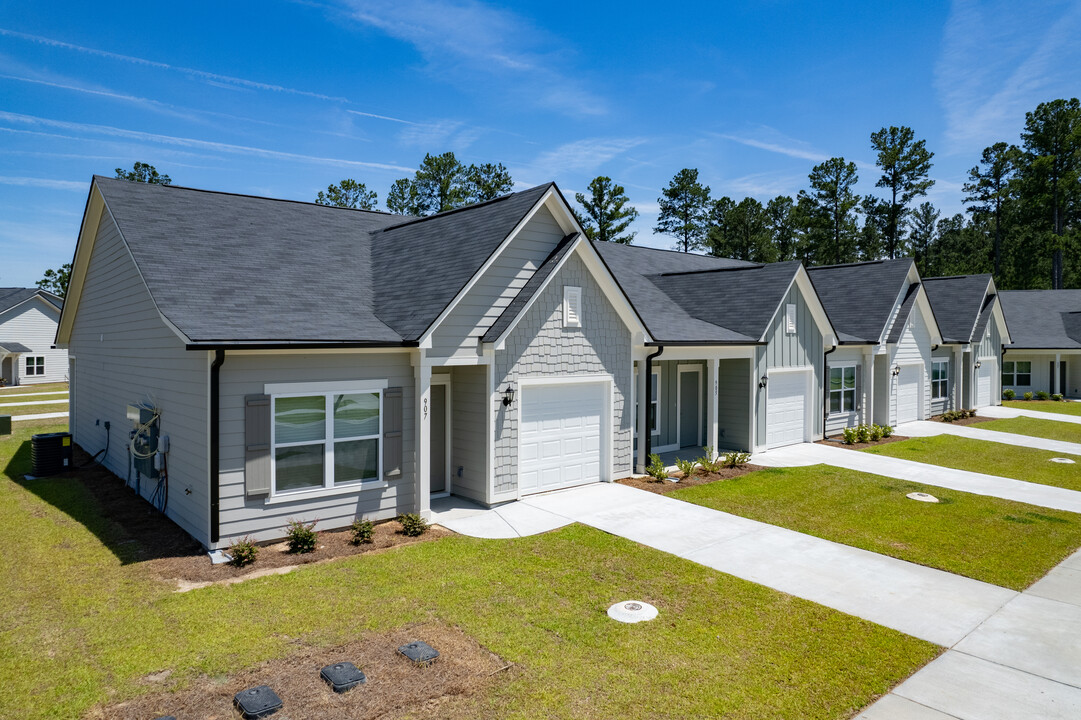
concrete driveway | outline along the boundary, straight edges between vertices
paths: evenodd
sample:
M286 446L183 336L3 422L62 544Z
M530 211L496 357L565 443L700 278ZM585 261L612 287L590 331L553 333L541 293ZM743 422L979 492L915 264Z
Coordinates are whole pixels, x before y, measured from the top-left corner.
M978 425L970 426L960 426L942 422L919 421L902 424L896 428L896 435L915 437L927 437L945 434L1003 444L1040 449L1063 454L1081 456L1081 443L1068 442L1021 434L982 429Z

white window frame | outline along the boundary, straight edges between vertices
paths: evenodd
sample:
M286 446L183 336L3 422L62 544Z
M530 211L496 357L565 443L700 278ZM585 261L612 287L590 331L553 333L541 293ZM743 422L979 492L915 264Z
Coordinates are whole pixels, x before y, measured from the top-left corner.
M271 420L271 489L269 501L307 497L355 492L374 486L389 485L383 478L384 392L388 382L316 383L297 383L266 385L265 392L271 396L270 416ZM325 427L323 439L278 444L276 436L276 404L279 399L296 397L324 397ZM276 451L280 448L317 444L323 445L323 484L317 487L279 492L277 488L277 474ZM377 434L344 438L334 438L333 400L335 396L348 394L377 394L379 407L379 425ZM334 480L334 447L336 443L373 439L377 442L377 470L376 477L338 484Z
M33 376L41 376L45 375L45 356L32 355L34 356L26 356L24 364L25 370L24 374L28 377Z
M795 334L797 331L797 305L794 303L788 303L786 306L785 320L786 328L786 334Z
M830 387L827 399L830 414L848 414L856 412L856 409L859 404L859 398L855 396L858 383L858 365L855 363L846 363L844 364L832 364L828 366L828 373L827 382ZM834 370L841 370L841 388L837 390L832 389L832 380L830 376ZM848 368L853 368L853 386L846 387L844 381L844 370ZM853 402L851 408L846 410L844 407L845 402L844 393L848 391L852 391ZM832 395L839 392L840 397L839 409L835 411L832 408Z
M649 389L650 393L650 406L653 412L650 418L651 422L650 432L651 436L660 436L661 380L661 367L653 367L651 371L650 385ZM656 380L656 393L655 398L653 392L653 383L654 377Z
M564 286L563 307L563 327L578 328L582 327L582 288L574 286Z
M1002 383L1007 386L1018 387L1032 387L1032 361L1010 361L1004 361L1001 372L1003 381L1008 375L1011 381ZM1029 364L1029 372L1020 372L1017 366L1021 363ZM1022 375L1028 376L1028 383L1020 383L1016 380ZM1007 370L1008 365L1011 369Z
M943 400L949 398L949 389L950 363L949 359L932 359L931 392L932 400ZM938 370L938 366L945 366L942 372L941 378L936 380L935 377ZM942 387L941 393L938 392L938 387L940 383Z

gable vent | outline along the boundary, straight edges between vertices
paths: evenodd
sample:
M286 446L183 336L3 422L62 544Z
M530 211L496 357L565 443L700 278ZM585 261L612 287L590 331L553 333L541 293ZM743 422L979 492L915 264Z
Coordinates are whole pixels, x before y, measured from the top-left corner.
M581 288L572 286L564 286L563 311L563 323L564 327L581 327Z

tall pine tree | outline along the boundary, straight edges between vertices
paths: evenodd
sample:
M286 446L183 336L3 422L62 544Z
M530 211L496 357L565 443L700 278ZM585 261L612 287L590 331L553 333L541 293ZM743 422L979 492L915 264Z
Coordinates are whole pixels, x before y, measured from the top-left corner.
M698 182L698 169L684 168L675 175L658 199L660 210L655 232L673 236L677 241L677 248L683 252L700 249L704 243L708 228L710 207L710 188Z
M871 134L872 147L877 153L876 163L883 173L875 185L888 191L884 242L886 254L890 259L904 255L903 222L908 211L908 205L916 198L923 196L934 183L928 176L932 163L933 152L927 151L924 140L916 140L912 128L891 126Z
M630 203L623 186L616 184L607 176L598 176L589 183L589 197L581 193L575 193L575 199L583 207L584 213L574 212L587 237L591 240L629 244L634 240L635 232L626 233L627 228L638 216L638 211Z

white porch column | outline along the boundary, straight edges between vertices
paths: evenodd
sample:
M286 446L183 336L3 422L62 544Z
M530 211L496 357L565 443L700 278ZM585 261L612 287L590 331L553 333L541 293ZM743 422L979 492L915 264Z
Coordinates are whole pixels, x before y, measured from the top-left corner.
M962 409L964 404L963 385L964 378L963 361L964 356L963 351L963 346L958 345L954 347L951 358L951 380L953 383L953 405L951 409L955 410Z
M637 361L638 373L635 395L637 399L637 427L638 431L636 456L636 472L644 475L647 462L645 455L645 446L650 430L648 422L648 412L650 405L650 398L649 387L651 375L651 368L647 366L645 359L640 357Z
M1055 357L1053 377L1052 394L1058 393L1063 384L1060 376L1061 362L1061 353L1056 353Z
M711 449L716 457L719 437L718 399L719 393L719 358L707 359L707 371L706 375L707 389L707 444Z
M863 396L862 400L863 404L862 423L869 425L874 423L874 360L873 347L868 346L863 349L861 362L862 368L861 388ZM824 400L828 402L828 397Z
M430 406L431 368L425 357L425 351L421 348L416 357L414 370L415 374L415 394L416 398L415 409L415 504L418 514L427 519L431 518L430 503L430 453L431 449L430 438Z

